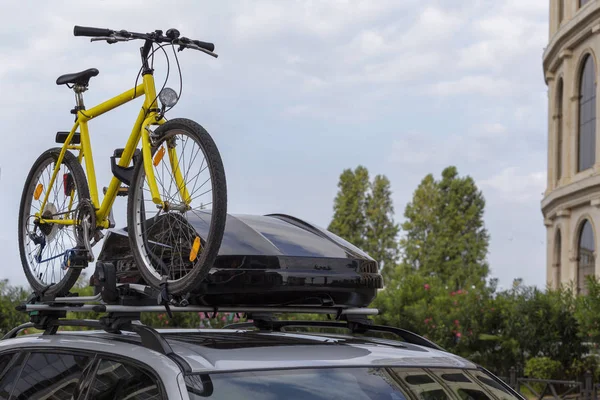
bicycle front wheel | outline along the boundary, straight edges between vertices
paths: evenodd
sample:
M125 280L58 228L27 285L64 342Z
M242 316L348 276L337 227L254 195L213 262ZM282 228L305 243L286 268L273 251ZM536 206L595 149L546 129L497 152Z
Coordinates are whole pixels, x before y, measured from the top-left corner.
M65 252L81 244L77 230L74 225L48 224L40 224L34 215L38 214L44 218L53 220L68 219L74 220L78 204L83 200L90 200L89 190L85 174L78 160L71 152L67 151L60 166L56 165L61 149L53 148L41 154L33 165L26 180L21 199L18 225L19 247L22 264L27 280L36 293L43 292L51 297L67 294L80 275L81 268L64 268L62 263ZM49 187L55 167L58 171L53 186ZM49 192L48 199L42 210L41 208L46 192Z
M185 294L197 289L210 270L218 254L225 227L227 208L226 178L221 158L215 143L205 129L189 119L173 119L160 126L154 133L153 156L152 163L159 194L165 206L159 207L153 202L143 162L139 162L135 167L128 196L128 232L133 253L139 272L147 283L156 288L166 279L171 294Z

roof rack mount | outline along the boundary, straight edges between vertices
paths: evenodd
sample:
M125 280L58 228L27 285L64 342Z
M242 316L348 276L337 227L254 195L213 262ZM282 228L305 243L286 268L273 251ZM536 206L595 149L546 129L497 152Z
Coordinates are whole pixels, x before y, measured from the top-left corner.
M378 310L374 308L339 305L298 305L226 306L192 305L185 306L158 304L157 298L153 296L156 292L143 285L125 284L116 288L124 293L117 300L122 304L107 303L101 294L80 297L76 295L46 299L33 295L27 301L16 307L18 311L29 313L30 322L19 326L7 333L3 339L15 337L20 331L32 327L44 330L46 335L55 333L60 326L76 326L98 328L114 333L125 331L138 333L142 338L142 345L172 356L172 352L162 336L155 330L140 323L140 315L145 312L156 313L170 313L189 312L210 314L214 317L219 313L234 313L245 314L249 322L227 325L225 329L246 329L253 326L259 330L276 331L295 326L315 327L348 328L352 333L383 332L394 334L409 343L442 350L439 346L425 338L405 330L391 327L374 325L370 317L378 314ZM335 315L335 321L295 321L281 321L274 318L275 314L287 314L320 314ZM67 318L67 312L90 313L106 313L98 320L80 320Z

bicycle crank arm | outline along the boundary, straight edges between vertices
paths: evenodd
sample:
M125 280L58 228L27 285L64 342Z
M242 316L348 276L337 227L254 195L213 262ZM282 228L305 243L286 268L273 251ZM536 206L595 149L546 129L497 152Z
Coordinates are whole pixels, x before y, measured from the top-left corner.
M85 249L87 252L87 261L89 262L93 262L94 260L94 256L91 248L90 241L89 233L90 225L88 221L84 220L82 223L83 230L84 242Z

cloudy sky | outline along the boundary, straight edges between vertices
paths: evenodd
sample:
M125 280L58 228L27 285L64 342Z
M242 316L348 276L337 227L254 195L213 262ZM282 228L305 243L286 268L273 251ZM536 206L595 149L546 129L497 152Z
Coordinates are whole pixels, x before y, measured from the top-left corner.
M545 231L539 205L546 182L546 89L542 73L542 51L548 40L548 0L427 0L258 0L217 2L193 0L162 1L118 0L43 2L1 0L4 17L0 31L0 107L4 144L0 149L1 185L0 207L4 216L0 231L0 247L4 253L0 277L25 285L17 248L17 214L23 182L35 157L54 144L54 132L72 127L73 93L54 84L57 76L91 67L101 70L84 95L88 108L133 86L139 66L137 42L109 45L71 36L74 24L144 32L175 27L188 37L215 42L218 60L193 51L180 52L184 84L182 100L169 115L194 118L211 133L221 151L228 179L229 212L259 214L282 211L327 227L340 171L363 164L372 174L386 174L391 181L397 221L422 177L430 172L438 176L446 165L457 165L460 175L472 175L487 199L485 221L492 238L489 257L492 273L506 288L515 277L523 277L526 283L543 287L545 279ZM141 103L133 102L90 123L98 181L105 186L110 178L109 158L114 148L123 146ZM117 223L125 224L125 198L118 198L115 208ZM157 83L164 79L165 62L157 58ZM170 86L178 87L177 75L171 75Z

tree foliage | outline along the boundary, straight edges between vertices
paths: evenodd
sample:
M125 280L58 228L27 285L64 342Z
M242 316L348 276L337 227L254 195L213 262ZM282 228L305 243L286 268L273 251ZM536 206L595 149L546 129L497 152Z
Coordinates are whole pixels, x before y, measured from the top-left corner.
M4 334L16 326L28 321L27 317L24 313L16 311L15 307L25 300L27 297L27 292L21 287L11 286L7 280L2 280L0 283L0 333Z
M363 166L358 166L355 170L345 169L340 176L338 184L338 192L334 201L334 213L333 218L328 227L329 231L343 238L366 252L379 263L380 268L393 269L398 259L398 247L397 238L399 227L393 220L394 210L391 194L391 185L386 176L376 175L371 183L368 170Z
M366 198L366 222L365 243L364 250L372 257L379 262L380 267L386 277L389 271L395 268L398 257L398 250L397 237L399 230L399 226L395 223L393 218L394 212L393 202L391 196L392 193L389 180L385 176L377 175L374 179L371 185L371 191Z
M584 359L584 355L594 348L588 345L595 342L581 330L590 325L593 331L597 317L585 323L581 318L589 318L587 314L589 301L574 296L570 289L542 291L534 287L525 286L519 279L515 280L512 289L497 292L495 283L471 289L454 290L437 276L423 275L413 271L409 273L398 270L372 304L381 312L376 318L377 323L405 328L426 336L446 349L472 360L502 375L507 375L510 367L519 367L521 372L529 359L536 357L545 357L553 361L552 366L560 365L560 374L578 379L587 367L596 372L595 358ZM535 369L537 363L533 362L530 367Z
M489 272L489 267L486 260L489 240L489 235L484 226L483 218L485 203L483 195L471 177L459 177L457 169L451 166L443 170L441 179L437 182L431 174L426 176L415 191L412 200L406 207L404 215L407 220L401 225L405 235L400 242L403 268L419 272L424 275L430 274L438 276L455 290L470 288L473 284L478 287L484 286Z
M365 238L366 220L365 214L367 191L369 187L369 174L367 169L363 166L359 166L353 171L350 169L345 169L340 176L338 184L338 192L334 202L334 213L333 218L328 227L329 231L345 239L359 248L363 247Z

